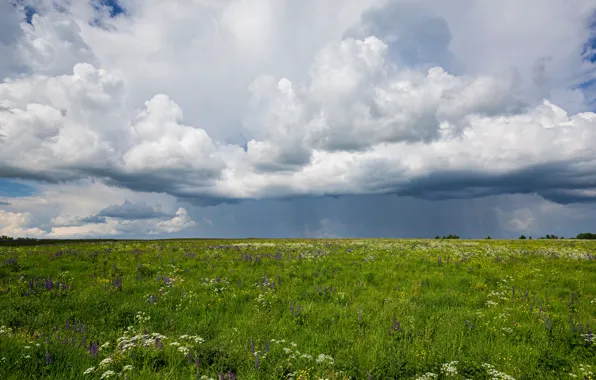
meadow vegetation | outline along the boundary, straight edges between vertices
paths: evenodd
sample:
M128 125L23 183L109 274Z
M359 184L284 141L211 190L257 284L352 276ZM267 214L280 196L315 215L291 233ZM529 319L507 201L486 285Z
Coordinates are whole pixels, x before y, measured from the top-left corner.
M596 340L591 329L596 327L596 242L575 240L430 240L218 240L120 241L0 247L0 379L16 379L302 379L592 379L596 366Z

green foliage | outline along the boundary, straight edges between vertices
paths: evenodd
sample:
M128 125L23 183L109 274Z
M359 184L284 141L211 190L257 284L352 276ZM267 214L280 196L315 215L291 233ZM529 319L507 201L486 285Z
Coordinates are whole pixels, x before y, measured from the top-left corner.
M0 247L0 378L99 379L215 379L235 375L237 379L539 379L584 378L596 366L596 340L588 326L596 327L596 242L577 240L456 240L453 235L437 240L264 240L225 241L206 240L102 242Z
M579 233L576 238L579 239L587 239L592 240L596 239L596 234L590 233Z

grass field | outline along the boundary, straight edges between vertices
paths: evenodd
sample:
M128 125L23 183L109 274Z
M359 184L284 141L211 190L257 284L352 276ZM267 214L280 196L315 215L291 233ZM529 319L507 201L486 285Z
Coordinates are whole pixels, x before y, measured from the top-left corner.
M358 240L246 240L240 241L184 240L177 241L101 242L0 248L0 379L109 379L460 379L593 379L592 371L596 372L596 340L590 328L596 328L596 243L577 240L538 241Z

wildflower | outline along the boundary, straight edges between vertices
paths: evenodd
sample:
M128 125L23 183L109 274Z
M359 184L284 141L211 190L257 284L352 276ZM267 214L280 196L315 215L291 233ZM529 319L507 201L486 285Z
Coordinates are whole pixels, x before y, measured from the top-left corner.
M434 373L430 372L428 372L418 377L414 380L433 380L438 378L438 375Z
M86 370L85 370L83 374L85 375L90 374L96 371L96 368L95 367L91 367L89 368Z
M49 365L53 363L53 359L51 355L48 351L46 351L45 356L46 365Z
M117 374L114 371L110 370L108 370L101 375L100 379L103 379L111 377Z
M127 371L129 371L133 369L134 367L131 365L126 365L122 368L122 372Z
M102 367L107 366L113 362L111 361L113 361L111 357L107 357L100 362L99 367Z
M456 365L459 362L455 361L452 361L448 363L444 363L441 367L441 372L447 376L452 377L456 377L454 376L458 374L457 370Z

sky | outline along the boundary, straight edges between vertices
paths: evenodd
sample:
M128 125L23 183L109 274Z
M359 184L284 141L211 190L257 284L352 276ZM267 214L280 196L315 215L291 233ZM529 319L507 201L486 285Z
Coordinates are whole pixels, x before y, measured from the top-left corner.
M574 236L581 232L596 232L596 3L592 0L325 0L0 0L0 235L40 238L313 237L430 237L453 234L466 238L517 238L520 234Z

